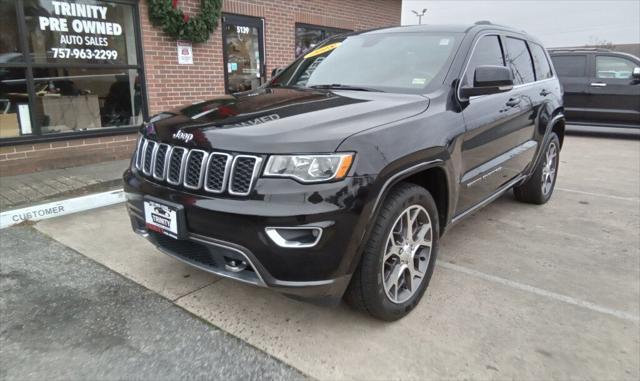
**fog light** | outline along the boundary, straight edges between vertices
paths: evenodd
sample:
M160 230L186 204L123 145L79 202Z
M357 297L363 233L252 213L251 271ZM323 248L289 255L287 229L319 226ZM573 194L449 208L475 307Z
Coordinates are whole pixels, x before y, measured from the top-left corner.
M280 247L291 248L307 248L315 246L319 241L322 235L323 229L319 227L266 227L265 231L269 238Z

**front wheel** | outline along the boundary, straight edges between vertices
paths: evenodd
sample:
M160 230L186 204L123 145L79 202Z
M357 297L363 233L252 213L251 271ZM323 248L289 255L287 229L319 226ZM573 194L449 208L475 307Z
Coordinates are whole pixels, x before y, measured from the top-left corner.
M522 202L536 204L544 204L549 200L553 192L555 186L559 164L559 159L560 145L558 136L552 132L542 154L543 155L530 178L524 183L514 188L514 194L517 200Z
M434 200L428 191L422 187L413 184L403 183L394 188L384 203L374 225L371 236L363 253L360 264L353 276L345 297L349 304L368 313L377 318L389 321L400 319L407 314L418 304L426 289L432 275L437 253L439 234L439 226L437 209Z

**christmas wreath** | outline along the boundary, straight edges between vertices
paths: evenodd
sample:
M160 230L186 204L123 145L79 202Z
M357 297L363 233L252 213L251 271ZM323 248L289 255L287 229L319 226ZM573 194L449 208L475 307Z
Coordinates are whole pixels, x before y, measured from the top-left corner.
M222 0L201 0L201 7L199 15L192 17L185 13L177 7L178 0L148 0L149 18L154 25L162 27L163 31L173 37L180 40L187 40L198 43L207 41L210 35L217 26L222 6Z

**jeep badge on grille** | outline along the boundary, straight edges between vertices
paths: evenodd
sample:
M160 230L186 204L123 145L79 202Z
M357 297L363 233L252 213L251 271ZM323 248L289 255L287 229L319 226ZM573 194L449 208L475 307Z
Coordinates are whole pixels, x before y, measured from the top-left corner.
M185 141L183 142L187 143L193 139L193 134L184 132L180 130L176 132L171 136L175 139Z

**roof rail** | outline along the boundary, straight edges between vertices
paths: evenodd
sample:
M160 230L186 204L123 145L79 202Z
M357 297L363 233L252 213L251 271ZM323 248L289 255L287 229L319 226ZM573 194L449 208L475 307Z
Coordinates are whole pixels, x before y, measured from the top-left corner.
M488 20L478 20L480 21L476 21L473 25L489 25L493 26L498 27L509 29L516 30L515 28L505 25L501 24L497 24L492 22ZM526 34L527 33L525 30L521 30L519 31Z
M580 51L584 51L605 52L611 52L611 49L603 48L583 47L572 47L568 48L550 48L547 50L552 51L557 51L555 52L562 51L567 51L571 52Z

